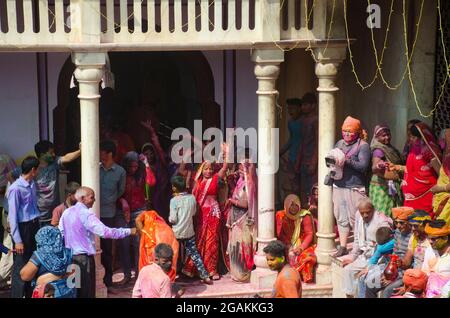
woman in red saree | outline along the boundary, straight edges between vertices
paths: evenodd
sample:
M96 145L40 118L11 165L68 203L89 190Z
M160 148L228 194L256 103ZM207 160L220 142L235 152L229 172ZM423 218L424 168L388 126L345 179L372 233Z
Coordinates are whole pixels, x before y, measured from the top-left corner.
M406 163L406 167L395 165L390 166L391 170L404 171L404 176L402 184L402 189L405 198L404 202L404 206L412 207L416 210L423 210L430 214L432 218L434 214L432 205L433 195L431 188L436 185L437 181L439 168L441 164L442 154L431 129L425 123L421 122L411 126L411 137L410 148Z
M306 283L312 283L314 280L314 270L317 260L315 253L315 230L313 217L308 210L301 210L301 205L300 200L297 195L291 194L286 197L284 204L284 210L276 212L276 226L278 239L284 243L288 248L287 254L290 265L300 273L302 281Z
M195 197L200 208L196 221L196 238L197 248L203 260L206 269L213 280L217 280L221 278L218 272L218 265L220 250L220 232L221 210L219 206L218 200L219 180L224 178L227 168L227 153L225 145L224 147L224 161L221 169L216 173L214 173L214 163L209 161L203 162L196 173L195 180L195 184L192 192ZM193 277L196 273L196 268L190 257L184 267L182 272L189 277Z

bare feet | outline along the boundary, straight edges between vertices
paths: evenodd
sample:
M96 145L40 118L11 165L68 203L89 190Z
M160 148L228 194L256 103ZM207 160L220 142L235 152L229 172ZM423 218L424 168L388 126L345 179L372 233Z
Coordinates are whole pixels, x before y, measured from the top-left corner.
M213 283L213 281L208 277L209 278L202 279L201 282L208 285L212 285Z

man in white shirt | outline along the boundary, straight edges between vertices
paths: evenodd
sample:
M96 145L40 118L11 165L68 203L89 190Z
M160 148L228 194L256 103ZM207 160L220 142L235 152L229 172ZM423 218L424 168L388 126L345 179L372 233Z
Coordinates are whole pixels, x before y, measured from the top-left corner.
M376 232L381 227L392 227L392 220L387 217L382 213L375 210L373 205L370 199L364 198L359 203L355 219L354 237L353 248L349 256L346 256L342 261L342 265L344 266L343 283L343 289L347 296L348 297L354 297L356 293L357 285L359 278L363 275L367 273L368 265L368 261L372 256L374 252L376 244Z

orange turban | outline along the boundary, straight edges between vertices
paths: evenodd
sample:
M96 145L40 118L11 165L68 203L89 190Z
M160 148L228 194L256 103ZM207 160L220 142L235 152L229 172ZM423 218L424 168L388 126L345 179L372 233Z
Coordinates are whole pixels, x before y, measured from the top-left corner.
M349 131L353 133L360 133L361 131L361 122L357 119L353 118L350 116L348 116L345 120L342 126L342 130Z
M408 216L414 213L414 209L410 207L400 206L402 207L398 207L392 208L393 219L408 220Z
M425 233L430 236L439 237L446 236L450 235L450 228L447 224L441 224L440 220L436 220L429 223L428 222L425 228ZM445 223L445 221L441 222Z
M418 269L409 269L404 272L403 280L404 284L408 291L409 290L419 291L423 291L426 289L428 278L427 274L422 271Z

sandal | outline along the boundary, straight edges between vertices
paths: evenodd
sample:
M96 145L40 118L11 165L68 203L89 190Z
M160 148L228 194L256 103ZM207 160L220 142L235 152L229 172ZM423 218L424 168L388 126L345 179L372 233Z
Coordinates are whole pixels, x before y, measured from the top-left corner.
M219 274L215 274L211 276L211 278L213 281L217 281L220 280L221 276Z

